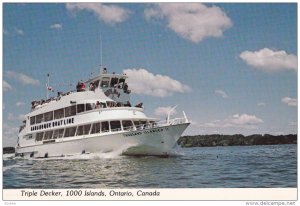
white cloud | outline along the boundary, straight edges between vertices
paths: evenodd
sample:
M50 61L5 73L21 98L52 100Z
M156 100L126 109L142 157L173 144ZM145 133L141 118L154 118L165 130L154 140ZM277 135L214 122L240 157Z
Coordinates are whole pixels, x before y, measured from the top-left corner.
M259 102L258 104L257 102L257 106L261 107L265 107L266 105L267 104L263 102Z
M156 114L154 115L161 116L167 116L170 111L171 111L171 115L173 115L177 114L177 112L175 108L173 111L171 106L167 106L169 107L160 107L156 108L154 112Z
M25 105L25 103L23 102L17 102L16 105L18 107Z
M9 113L8 114L8 120L12 121L15 120L23 121L25 119L25 115L24 114L20 114L17 116L13 115L15 114Z
M24 31L21 29L15 28L15 30L16 34L20 35L24 35Z
M104 21L105 23L110 24L120 23L128 19L129 15L130 15L131 11L115 5L108 5L100 3L67 3L66 6L67 10L72 11L79 11L83 10L91 12L100 20Z
M11 126L5 123L4 122L2 126L3 130L3 145L4 147L9 146L15 146L17 141L17 139L19 128L17 127Z
M213 128L227 128L231 127L235 128L239 128L254 129L256 125L263 123L263 120L259 118L254 115L242 114L234 114L236 115L232 115L223 120L214 120L214 121L198 125L202 127Z
M2 84L3 88L4 93L5 92L8 91L12 89L12 86L10 84L3 80Z
M49 27L52 29L56 29L57 30L62 29L62 24L56 23L57 24L53 24Z
M289 123L289 126L297 126L298 125L297 121L293 121Z
M215 90L215 94L219 95L223 98L228 98L228 96L226 92L222 90Z
M289 106L297 106L297 99L295 98L285 97L281 99L282 102L287 104Z
M39 85L39 81L32 78L24 74L12 71L6 71L5 74L8 78L14 79L21 83L25 85Z
M129 77L127 81L128 84L133 93L149 95L152 96L163 97L172 95L174 92L178 92L183 93L191 91L190 87L186 85L181 83L178 81L173 79L168 76L157 74L156 75L149 72L145 69L139 68L141 69L127 69L122 72L126 73Z
M244 60L247 64L261 70L269 72L288 70L292 70L297 71L297 56L293 54L288 54L283 50L278 51L274 51L268 48L264 48L258 51L245 51L240 54L240 58Z
M145 9L144 14L146 19L149 20L154 18L166 20L168 28L172 30L180 36L195 43L197 43L208 37L220 37L223 35L223 31L231 27L232 23L230 19L222 9L216 6L207 7L203 4L199 3L155 3L149 8Z

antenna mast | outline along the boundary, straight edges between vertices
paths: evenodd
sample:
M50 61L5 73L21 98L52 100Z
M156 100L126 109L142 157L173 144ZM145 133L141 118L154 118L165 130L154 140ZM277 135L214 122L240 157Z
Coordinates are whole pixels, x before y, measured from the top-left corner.
M46 97L48 100L49 96L49 83L50 75L48 72L47 77L46 90Z
M103 61L102 56L102 36L100 32L100 54L101 52L100 61L100 74L102 71L103 64L102 59Z

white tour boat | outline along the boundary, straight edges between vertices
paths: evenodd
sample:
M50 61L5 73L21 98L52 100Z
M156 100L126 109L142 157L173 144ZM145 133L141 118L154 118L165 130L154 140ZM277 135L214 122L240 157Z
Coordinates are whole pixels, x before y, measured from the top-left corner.
M39 101L32 102L31 112L26 115L19 132L16 148L16 155L23 157L45 158L50 157L58 157L72 155L94 153L104 153L122 150L120 154L127 155L151 155L168 156L173 147L178 143L176 142L190 123L183 111L183 118L170 119L170 113L165 121L158 121L157 119L148 117L145 115L142 103L135 106L131 106L130 101L130 91L126 82L127 74L108 74L105 67L100 74L84 82L79 82L75 91L64 93L58 93L58 96ZM52 90L49 86L49 74L47 89Z

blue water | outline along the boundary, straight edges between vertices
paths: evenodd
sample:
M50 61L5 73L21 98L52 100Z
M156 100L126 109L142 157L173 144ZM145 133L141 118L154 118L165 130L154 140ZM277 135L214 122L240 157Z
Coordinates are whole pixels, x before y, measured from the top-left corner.
M119 156L116 154L95 154L83 155L75 157L52 159L26 159L28 160L11 158L4 156L3 163L3 186L5 189L10 188L262 188L285 187L297 187L297 145L270 145L268 146L248 146L214 147L182 148L174 152L173 156L167 158L151 157L133 157Z

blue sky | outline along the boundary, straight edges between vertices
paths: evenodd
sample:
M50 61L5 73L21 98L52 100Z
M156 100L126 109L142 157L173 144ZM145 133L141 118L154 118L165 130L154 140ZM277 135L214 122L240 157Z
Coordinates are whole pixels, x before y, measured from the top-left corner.
M241 133L246 135L256 133L265 133L278 134L297 133L297 7L296 3L276 4L253 3L191 4L184 3L178 4L165 3L161 4L67 4L59 3L57 4L4 4L3 9L3 145L14 145L18 129L24 114L29 113L31 100L45 98L45 86L46 74L50 73L52 77L51 82L55 89L65 91L72 89L69 85L99 72L100 58L100 36L102 37L103 63L109 70L119 73L125 71L129 76L129 84L134 93L131 99L133 104L142 101L149 116L165 118L165 112L172 106L178 105L175 116L180 116L183 109L193 123L184 134L209 134L213 133L230 134Z

